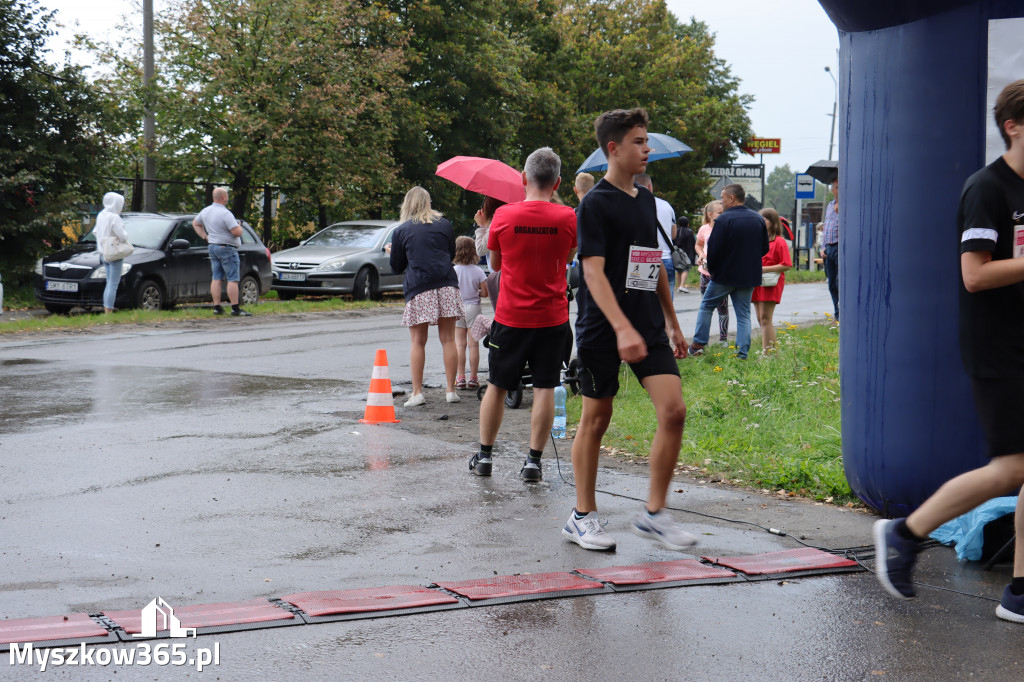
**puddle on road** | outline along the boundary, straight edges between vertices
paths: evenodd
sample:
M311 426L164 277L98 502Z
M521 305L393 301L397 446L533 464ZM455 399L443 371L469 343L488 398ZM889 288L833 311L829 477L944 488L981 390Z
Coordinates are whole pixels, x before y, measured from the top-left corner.
M356 392L356 383L335 380L295 379L202 371L130 366L103 367L85 370L50 367L44 370L39 365L53 364L34 360L4 360L3 365L12 369L0 375L0 433L14 433L44 426L51 427L85 418L120 419L129 414L133 419L156 412L173 413L225 402L261 400L270 395L281 397L292 394Z

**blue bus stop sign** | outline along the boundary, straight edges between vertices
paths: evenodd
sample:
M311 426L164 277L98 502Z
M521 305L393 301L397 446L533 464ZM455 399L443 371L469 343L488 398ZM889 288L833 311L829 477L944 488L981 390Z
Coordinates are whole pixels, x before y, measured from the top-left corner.
M795 187L795 199L813 199L815 195L815 179L809 174L797 173Z

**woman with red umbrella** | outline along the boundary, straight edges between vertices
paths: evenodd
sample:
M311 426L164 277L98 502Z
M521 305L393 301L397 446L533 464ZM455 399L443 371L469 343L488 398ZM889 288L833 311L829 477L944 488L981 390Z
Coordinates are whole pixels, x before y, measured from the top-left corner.
M429 325L437 325L442 348L446 379L446 400L450 403L460 401L455 386L457 355L455 339L456 320L464 315L458 280L452 261L455 255L455 238L452 224L439 212L432 209L430 195L424 188L417 186L409 190L404 199L400 215L402 222L394 231L390 252L390 265L395 273L405 272L404 293L406 305L401 324L409 328L412 342L410 357L413 391L405 406L412 407L426 403L422 390L426 343Z

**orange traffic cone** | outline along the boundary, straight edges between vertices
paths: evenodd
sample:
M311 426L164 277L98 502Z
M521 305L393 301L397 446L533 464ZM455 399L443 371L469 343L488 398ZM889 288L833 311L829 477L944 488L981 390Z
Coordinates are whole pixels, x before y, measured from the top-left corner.
M395 416L394 404L391 384L389 376L386 351L382 349L377 349L364 416L359 422L364 423L396 423L401 422Z

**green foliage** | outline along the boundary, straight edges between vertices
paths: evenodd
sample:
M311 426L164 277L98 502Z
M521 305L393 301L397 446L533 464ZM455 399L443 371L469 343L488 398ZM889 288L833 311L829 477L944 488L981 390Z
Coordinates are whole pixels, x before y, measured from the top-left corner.
M779 329L777 350L767 355L752 350L749 360L736 360L734 349L712 344L701 356L680 361L683 393L687 406L687 420L680 460L682 470L698 478L801 494L842 503L853 499L842 465L838 362L838 329L832 325L819 325L802 329L786 324ZM615 413L604 444L620 451L646 457L655 429L654 411L647 394L627 369L620 378L623 387L615 401ZM580 400L570 400L570 414L578 419Z
M160 177L218 183L226 179L232 190L232 209L238 216L252 217L251 192L264 184L281 187L287 198L282 207L286 221L301 223L320 219L320 205L332 208L323 218L370 216L381 213L383 192L397 177L389 146L395 129L387 104L404 88L401 77L405 32L394 15L378 4L351 0L179 0L154 22L159 42L158 76L148 92L142 89L137 44L123 52L107 47L100 52L109 70L102 83L125 124L124 149L137 166L141 153L142 113L147 102L155 110L159 135L157 154Z
M707 162L726 163L749 133L748 104L726 64L714 55L714 40L703 23L678 21L660 0L380 0L179 0L155 23L159 42L157 76L149 91L142 91L138 43L130 40L126 50L100 48L108 73L100 80L122 134L121 175L131 175L141 161L141 115L147 102L157 112L158 176L192 181L231 182L235 213L250 215L248 190L267 183L287 188L278 229L338 219L393 216L410 185L421 184L431 192L435 206L452 218L458 232L468 232L481 198L433 175L437 165L456 154L498 158L518 168L533 149L551 145L563 158L563 194L572 185L575 167L596 148L591 125L600 111L643 105L652 115L652 131L672 134L696 149L682 159L659 161L654 170L658 191L682 212L705 203L706 181L701 169ZM161 208L168 195L175 210L196 209L195 189L161 189Z
M41 10L35 0L0 0L0 91L4 97L0 111L0 267L8 276L8 284L23 279L32 261L51 244L59 244L62 239L62 224L73 217L75 204L92 193L98 166L105 153L99 136L100 121L94 111L94 99L80 67L67 63L58 68L47 63L45 42L52 32L48 27L54 13Z
M795 205L795 174L788 164L784 164L773 169L766 179L765 192L765 207L775 208L779 215L792 219Z

